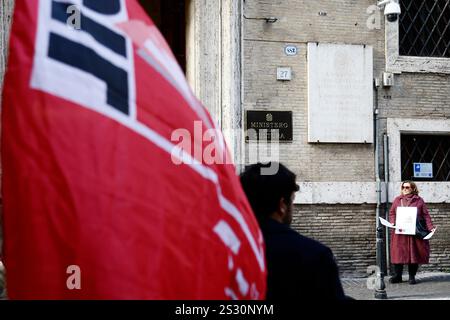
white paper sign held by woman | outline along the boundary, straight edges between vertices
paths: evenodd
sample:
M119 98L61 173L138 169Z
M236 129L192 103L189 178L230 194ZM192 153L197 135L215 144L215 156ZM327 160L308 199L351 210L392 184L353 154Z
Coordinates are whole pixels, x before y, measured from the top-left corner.
M396 214L396 220L395 225L396 227L395 232L396 234L415 235L416 231L417 208L418 207L397 207Z

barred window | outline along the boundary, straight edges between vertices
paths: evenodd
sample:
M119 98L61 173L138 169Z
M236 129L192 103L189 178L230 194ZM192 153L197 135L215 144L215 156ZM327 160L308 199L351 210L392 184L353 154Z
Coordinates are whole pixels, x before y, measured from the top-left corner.
M400 55L409 56L436 57L450 58L450 0L401 0L400 3L402 10L399 20L399 51Z
M401 162L402 170L401 174L402 180L435 181L450 181L450 135L428 135L406 134L401 134ZM431 171L431 176L426 175Z

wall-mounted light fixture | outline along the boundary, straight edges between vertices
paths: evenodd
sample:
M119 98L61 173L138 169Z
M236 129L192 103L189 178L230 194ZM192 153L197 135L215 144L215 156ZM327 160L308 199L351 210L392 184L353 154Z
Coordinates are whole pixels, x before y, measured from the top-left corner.
M265 18L266 23L275 23L278 19L275 17L269 17Z
M248 17L244 15L243 15L245 19L254 20L263 20L267 23L274 23L279 20L278 19L278 18L272 16L270 17Z

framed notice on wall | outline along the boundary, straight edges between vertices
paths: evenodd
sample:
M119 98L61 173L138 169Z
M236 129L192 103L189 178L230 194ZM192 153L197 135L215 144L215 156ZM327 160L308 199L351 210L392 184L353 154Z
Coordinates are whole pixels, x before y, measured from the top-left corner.
M373 143L373 47L362 45L308 43L308 142L313 143Z

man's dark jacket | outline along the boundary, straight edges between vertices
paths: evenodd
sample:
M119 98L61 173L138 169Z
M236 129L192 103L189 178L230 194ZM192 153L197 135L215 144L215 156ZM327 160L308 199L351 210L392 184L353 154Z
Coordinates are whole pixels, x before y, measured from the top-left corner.
M266 258L268 270L268 281L267 300L274 300L324 299L333 300L343 300L345 297L339 277L338 269L331 250L326 246L317 241L311 239L301 235L286 225L269 218L260 223L266 246Z

